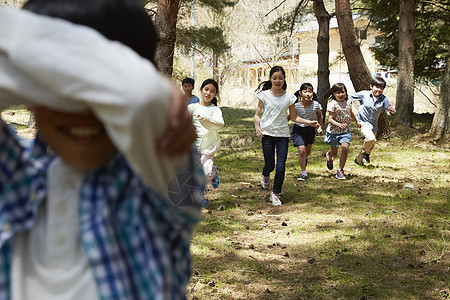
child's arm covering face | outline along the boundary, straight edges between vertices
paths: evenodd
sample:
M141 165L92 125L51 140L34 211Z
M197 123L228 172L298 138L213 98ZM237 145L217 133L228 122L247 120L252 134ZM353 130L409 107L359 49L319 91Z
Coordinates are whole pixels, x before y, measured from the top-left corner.
M153 65L122 44L108 40L94 30L58 19L40 16L28 12L5 8L0 8L0 96L4 97L0 103L0 109L10 105L23 104L37 104L58 110L77 111L88 108L102 121L112 141L125 156L132 167L150 187L159 192L166 193L168 181L187 164L187 155L177 159L159 157L154 143L167 127L170 102L172 90L169 81L161 76Z

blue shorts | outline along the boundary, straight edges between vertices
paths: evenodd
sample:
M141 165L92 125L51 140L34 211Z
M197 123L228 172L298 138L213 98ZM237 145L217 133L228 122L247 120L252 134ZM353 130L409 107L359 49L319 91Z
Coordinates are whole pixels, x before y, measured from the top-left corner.
M292 140L295 147L302 146L306 146L314 143L316 134L316 128L311 126L303 127L296 124L293 125L291 136Z
M328 132L327 131L324 140L325 143L328 144L333 147L337 147L343 143L347 143L350 144L351 139L351 135L350 131L348 131L343 133L337 134L332 134Z

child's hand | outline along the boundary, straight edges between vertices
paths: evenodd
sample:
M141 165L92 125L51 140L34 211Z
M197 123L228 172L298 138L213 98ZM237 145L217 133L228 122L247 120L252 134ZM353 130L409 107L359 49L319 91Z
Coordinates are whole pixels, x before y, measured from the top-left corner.
M257 127L259 128L256 128L256 135L260 138L261 138L265 135L264 134L261 128Z
M169 127L160 138L157 143L158 152L163 155L168 156L175 156L187 153L190 149L197 136L195 128L192 122L192 118L187 108L186 101L184 101L184 97L176 84L172 84L172 101L169 116Z
M313 127L318 128L320 125L318 121L310 121L309 124L309 126Z
M338 123L338 127L341 129L345 129L348 125L348 123Z
M396 113L396 111L394 107L393 107L391 103L388 109L389 111L392 115Z
M318 125L317 130L318 134L323 134L323 130L321 125L319 123L319 127Z
M358 127L360 129L361 128L361 124L358 122L356 122L357 129Z
M206 118L198 114L194 114L195 117L199 120L203 120Z

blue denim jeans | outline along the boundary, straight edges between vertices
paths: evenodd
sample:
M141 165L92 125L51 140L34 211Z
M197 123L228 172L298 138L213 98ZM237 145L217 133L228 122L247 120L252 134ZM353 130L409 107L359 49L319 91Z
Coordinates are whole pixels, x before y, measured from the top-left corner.
M277 194L281 193L282 186L284 181L285 173L285 166L288 152L289 138L287 137L274 137L265 135L262 139L262 146L265 164L262 173L263 176L269 176L275 167L275 151L277 156L276 161L276 171L274 179L273 192Z

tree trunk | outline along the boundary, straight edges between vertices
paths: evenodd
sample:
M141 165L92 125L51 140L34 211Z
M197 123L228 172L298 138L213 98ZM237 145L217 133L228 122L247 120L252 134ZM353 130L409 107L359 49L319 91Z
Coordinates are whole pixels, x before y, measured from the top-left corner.
M220 82L220 74L218 66L219 62L219 55L213 51L212 57L213 73L213 79L217 81L215 82Z
M399 27L399 48L398 73L397 84L396 107L395 123L406 126L413 127L414 91L414 20L415 0L400 0Z
M430 133L436 140L440 140L444 138L446 133L450 133L450 99L449 95L450 87L450 52L449 50L446 61L446 66L444 74L443 81L441 87L441 94L433 120L430 131Z
M348 66L350 78L355 89L357 91L369 89L372 78L369 70L366 64L357 40L352 17L352 13L349 0L335 0L336 14L341 41L345 58Z
M180 0L158 0L157 7L157 12L155 22L155 26L160 38L156 53L155 61L160 71L164 74L171 76L173 69L173 64L174 52L176 37L176 29L177 17L179 9Z
M313 3L314 13L319 25L319 28L317 37L318 69L318 85L317 89L318 101L322 106L323 110L322 112L325 117L328 101L324 97L325 93L329 90L330 86L329 77L330 73L329 68L329 25L331 17L327 11L324 5L323 0L314 0Z

